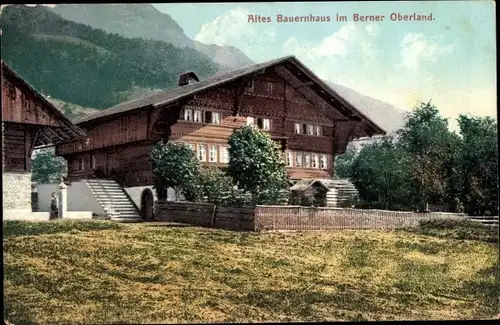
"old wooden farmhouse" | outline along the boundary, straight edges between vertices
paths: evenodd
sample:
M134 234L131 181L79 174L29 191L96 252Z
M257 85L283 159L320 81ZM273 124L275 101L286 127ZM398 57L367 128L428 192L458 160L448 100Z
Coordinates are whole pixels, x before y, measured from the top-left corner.
M72 123L60 112L22 79L2 61L1 66L2 104L2 151L3 201L4 217L8 215L16 216L21 214L24 218L32 213L31 198L31 157L34 149L43 146L54 145L78 140L85 139L85 132Z
M180 75L177 88L161 92L115 106L74 122L89 135L85 141L63 144L56 146L56 153L68 161L68 178L75 182L84 181L96 188L104 188L110 183L97 181L113 175L126 194L122 199L131 198L144 214L150 216L154 193L151 189L153 181L149 154L153 145L161 139L188 144L202 163L217 166L223 166L228 163L227 140L234 129L249 123L266 132L282 145L291 179L329 179L333 177L334 157L344 152L348 142L354 138L385 134L383 130L364 115L361 107L354 107L315 75L294 56L290 56L219 74L201 81L193 71Z

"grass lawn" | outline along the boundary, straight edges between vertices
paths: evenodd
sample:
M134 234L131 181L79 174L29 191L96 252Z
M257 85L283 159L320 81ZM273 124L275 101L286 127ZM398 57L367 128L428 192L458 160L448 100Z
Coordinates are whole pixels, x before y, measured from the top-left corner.
M5 319L15 324L100 323L157 323L372 320L471 319L491 318L498 314L498 292L496 278L499 244L437 237L406 232L358 231L280 233L243 233L178 225L152 224L120 224L102 221L77 222L73 221L37 222L4 221L4 271Z

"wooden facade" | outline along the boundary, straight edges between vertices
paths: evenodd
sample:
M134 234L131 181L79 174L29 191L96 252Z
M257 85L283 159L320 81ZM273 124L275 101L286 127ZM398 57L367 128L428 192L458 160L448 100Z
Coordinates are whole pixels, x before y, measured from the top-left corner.
M3 164L4 172L29 172L31 168L31 156L34 149L41 146L79 140L85 137L85 133L73 124L62 114L8 67L2 62L1 76L2 94L2 118Z
M56 152L67 159L69 176L73 180L96 177L96 170L109 174L113 170L121 172L121 184L126 187L152 185L152 174L149 154L154 144L162 139L186 144L193 148L203 164L222 166L227 164L227 140L235 129L249 123L263 130L282 145L291 179L312 179L329 178L333 176L334 156L343 153L349 141L355 136L381 134L385 132L352 108L323 84L293 56L254 66L199 81L192 73L181 76L178 88L114 107L83 119L77 124L87 132L88 140L57 146ZM197 82L188 83L189 76Z

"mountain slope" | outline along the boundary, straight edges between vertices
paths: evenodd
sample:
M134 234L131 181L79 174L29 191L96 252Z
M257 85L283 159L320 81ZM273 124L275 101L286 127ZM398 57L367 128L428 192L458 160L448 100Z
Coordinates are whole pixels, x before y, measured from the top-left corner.
M387 134L392 134L403 127L405 123L405 119L409 112L397 108L392 105L371 97L361 94L350 88L331 82L325 81L330 86L353 105L360 108L364 114L387 132Z
M61 18L45 7L29 7L22 5L11 5L3 8L0 23L3 32L2 39L2 59L37 90L58 99L85 107L105 108L127 100L133 87L160 89L168 89L176 86L177 76L186 71L195 71L202 78L213 74L220 70L220 66L201 53L191 48L178 48L169 43L137 38L132 39L109 33Z
M86 24L94 28L98 28L110 33L115 33L122 36L130 38L138 37L147 39L164 41L180 47L187 47L195 49L212 59L226 70L252 64L253 62L241 51L235 47L227 46L220 46L213 44L209 45L194 41L187 37L181 27L167 14L161 12L151 5L144 4L59 4L50 10L66 19L81 23Z

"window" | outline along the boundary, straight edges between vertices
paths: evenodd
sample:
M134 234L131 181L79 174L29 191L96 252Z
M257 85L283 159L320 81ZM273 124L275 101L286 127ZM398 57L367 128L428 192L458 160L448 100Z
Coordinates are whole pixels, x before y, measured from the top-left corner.
M263 125L262 129L266 131L269 131L270 129L270 120L268 119L263 119Z
M300 134L301 132L301 125L299 123L295 123L295 132L296 134Z
M254 125L254 118L252 117L247 117L247 125Z
M321 169L326 169L327 167L327 156L325 155L321 155L320 166Z
M312 167L314 168L318 168L319 166L319 155L317 154L313 154L312 157Z
M202 119L202 111L200 110L195 110L194 113L194 122L199 122L199 123L203 122Z
M314 135L314 125L307 125L308 136L309 135Z
M198 147L198 159L203 162L207 161L206 160L206 145L202 144L199 144Z
M268 93L271 94L273 93L273 85L272 83L268 83Z
M287 151L286 154L286 166L289 167L293 167L293 153L291 151Z
M78 171L83 171L84 167L83 157L82 159L82 157L78 157Z
M307 132L307 125L305 124L301 124L301 132L302 134L306 134Z
M217 152L218 154L217 146L211 146L210 149L209 158L209 162L217 162Z
M96 158L94 154L91 154L90 164L90 168L92 169L96 169Z
M224 163L228 163L229 162L229 158L228 149L227 147L221 147L220 149L220 153L221 157L220 158L220 162Z
M187 147L193 151L195 151L195 145L191 143L189 143L185 145L187 146Z
M216 124L220 124L220 113L216 112L212 113L212 116L211 123Z
M254 80L252 77L252 80L251 80L247 83L246 90L250 92L253 92L254 90Z
M212 123L212 119L213 113L210 111L205 111L204 114L204 121L207 123Z
M263 119L261 118L257 118L256 125L258 129L263 129Z
M304 155L305 159L305 162L304 167L306 168L310 168L311 166L311 156L310 154L306 154Z
M186 109L184 112L184 120L187 121L193 121L193 110L191 109Z
M300 168L301 166L302 168L303 157L302 153L296 153L295 166Z
M315 129L316 133L314 134L317 136L321 136L322 134L322 127L320 126L316 126Z

